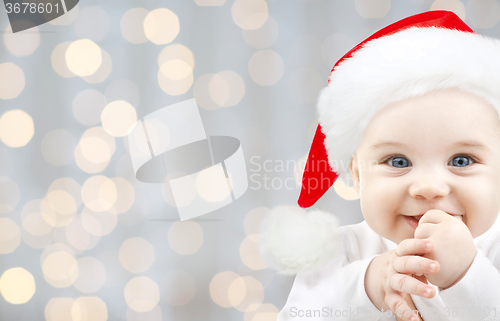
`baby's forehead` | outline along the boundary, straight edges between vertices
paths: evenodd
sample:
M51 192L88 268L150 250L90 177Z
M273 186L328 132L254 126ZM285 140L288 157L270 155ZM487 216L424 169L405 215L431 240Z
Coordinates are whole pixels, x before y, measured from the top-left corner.
M455 89L441 89L388 104L376 113L369 123L363 136L370 136L374 135L388 139L402 137L408 140L446 141L452 142L454 138L462 140L497 140L500 146L500 121L499 114L495 106L481 97Z

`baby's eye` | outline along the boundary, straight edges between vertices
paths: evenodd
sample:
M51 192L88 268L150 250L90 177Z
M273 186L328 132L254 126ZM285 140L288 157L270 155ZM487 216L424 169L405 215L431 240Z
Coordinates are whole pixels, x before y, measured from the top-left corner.
M404 157L399 156L388 158L386 162L390 163L388 164L390 165L397 168L403 168L407 167L411 165L409 161Z
M474 160L470 157L463 155L458 155L460 156L455 156L451 161L451 166L462 167L468 166L470 164L474 162Z

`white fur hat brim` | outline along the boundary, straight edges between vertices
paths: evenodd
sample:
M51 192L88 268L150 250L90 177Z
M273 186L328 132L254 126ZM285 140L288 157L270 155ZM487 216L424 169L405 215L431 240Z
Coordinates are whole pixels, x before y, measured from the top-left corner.
M318 210L306 211L301 208L293 206L281 206L273 209L263 220L260 226L258 246L261 258L281 274L292 275L302 271L315 269L323 266L332 260L337 254L339 250L339 221L334 215Z
M339 179L349 186L353 186L349 166L352 158L361 141L365 130L370 121L377 112L389 103L424 94L436 89L455 88L477 95L492 105L500 112L500 40L472 33L444 28L428 27L412 27L393 34L369 41L349 58L340 63L330 75L328 86L321 91L317 105L320 125L325 136L325 146L331 168L339 174Z

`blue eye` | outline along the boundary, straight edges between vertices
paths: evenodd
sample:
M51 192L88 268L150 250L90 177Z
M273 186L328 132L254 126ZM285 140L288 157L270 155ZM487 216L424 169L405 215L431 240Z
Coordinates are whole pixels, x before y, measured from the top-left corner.
M452 166L462 167L469 166L467 165L471 164L471 158L461 155L463 156L455 156L452 160Z
M410 165L409 161L406 158L398 156L389 159L389 164L397 168L404 168L409 166Z

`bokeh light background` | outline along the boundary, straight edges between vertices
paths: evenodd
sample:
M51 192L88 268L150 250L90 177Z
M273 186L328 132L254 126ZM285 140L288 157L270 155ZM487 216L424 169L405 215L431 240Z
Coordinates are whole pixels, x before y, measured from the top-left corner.
M258 257L257 246L259 221L276 205L295 204L299 191L300 176L317 123L314 107L319 90L326 85L330 68L344 53L377 30L401 18L427 10L444 9L454 11L479 33L499 38L500 4L494 0L410 0L406 1L374 0L337 1L319 0L185 0L179 1L85 0L67 14L48 23L20 33L11 33L4 6L0 8L0 217L0 320L98 321L223 320L274 321L288 294L294 278L277 274ZM167 184L144 184L134 178L126 138L129 126L154 110L195 97L208 135L234 136L241 141L249 175L249 188L244 196L227 206L197 219L180 222ZM358 195L338 184L315 206L336 213L342 225L361 222Z

